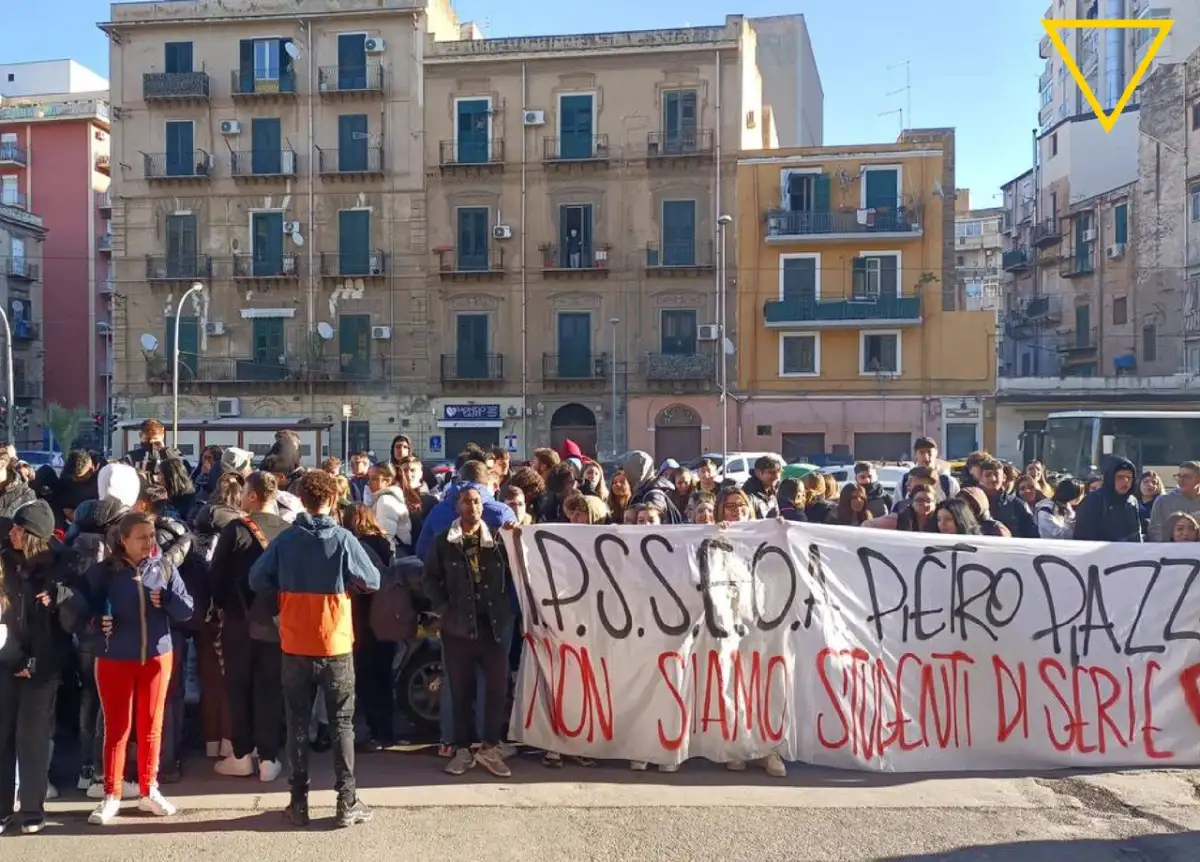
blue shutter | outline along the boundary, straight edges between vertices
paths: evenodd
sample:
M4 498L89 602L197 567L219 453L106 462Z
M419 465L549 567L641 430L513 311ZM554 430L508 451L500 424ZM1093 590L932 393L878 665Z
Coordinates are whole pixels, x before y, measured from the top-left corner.
M456 322L456 358L458 379L486 379L488 375L489 320L487 314L458 314Z
M1090 346L1090 306L1086 305L1076 307L1075 312L1076 346L1080 348L1085 348Z
M339 172L367 171L369 146L368 133L368 117L364 113L354 115L340 115L338 119L339 141L338 168Z
M887 213L887 217L882 219L877 216L876 221L877 228L881 223L886 225L889 221L893 221L899 210L899 198L898 175L895 169L884 170L874 169L866 171L862 181L865 187L865 206L869 209L883 210Z
M1114 242L1121 244L1127 244L1128 240L1128 204L1119 204L1114 211ZM1200 102L1196 104L1200 107Z
M287 375L284 318L253 318L252 323L252 357L250 361L237 361L237 380L267 381L284 379Z
M166 176L193 176L196 172L193 123L189 121L168 121L165 128L166 148Z
M193 44L189 42L169 42L164 45L165 72L169 74L185 74L194 72L193 59Z
M486 99L473 99L458 101L456 107L457 162L461 164L481 164L488 162L490 142L489 137L490 102Z
M663 207L662 241L663 247L662 260L664 266L694 266L696 261L695 248L695 201L664 201Z
M198 370L199 346L199 318L192 316L185 316L179 319L179 380L193 380ZM175 341L175 316L167 316L166 321L166 339L168 371L171 374L171 363L174 357Z
M827 174L822 174L815 177L813 183L813 206L812 211L816 213L829 213L831 205L831 177Z
M562 96L559 105L559 132L560 136L559 159L590 159L594 156L593 96L589 94Z
M367 60L365 48L366 34L338 34L338 90L364 90L367 85Z
M192 215L168 215L166 221L166 273L169 278L184 279L201 275L198 259L196 217Z
M283 274L283 214L279 212L252 213L253 275L258 276L277 276Z
M361 314L347 314L339 316L339 353L341 360L341 372L344 377L365 379L369 377L371 368L370 343L371 328L369 315Z
M463 207L458 209L458 257L457 266L459 270L485 270L489 269L488 230L488 209L484 207Z
M249 94L255 92L255 41L248 39L242 39L239 44L238 94Z
M667 154L678 154L696 151L697 103L697 95L695 90L683 90L681 91L668 91L664 98L664 124L665 140L664 147Z
M281 120L277 118L257 118L252 120L251 130L252 146L252 170L253 174L277 175L282 173L282 145Z
M370 210L341 210L339 214L339 275L348 276L359 276L369 274L370 242L371 238Z
M671 355L693 355L697 353L696 311L690 309L686 310L666 310L662 312L661 353Z
M592 372L591 363L591 315L587 312L560 312L557 317L558 363L558 374L559 378L577 379L590 377Z

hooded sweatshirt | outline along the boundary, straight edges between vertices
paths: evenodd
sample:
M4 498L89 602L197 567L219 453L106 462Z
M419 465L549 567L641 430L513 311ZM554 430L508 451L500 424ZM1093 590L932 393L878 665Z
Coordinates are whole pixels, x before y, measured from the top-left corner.
M672 483L656 474L652 457L644 451L636 450L627 454L623 460L622 467L632 489L632 496L628 505L649 504L663 511L663 523L676 524L684 523L684 519L672 500L671 496L675 489Z
M370 503L380 527L386 536L394 539L400 555L405 556L411 553L413 542L413 525L403 491L396 486L389 486L381 491Z
M141 488L141 481L135 469L127 464L113 463L105 466L100 470L97 479L98 499L112 497L116 499L127 508L132 508L137 503Z
M1140 508L1137 497L1137 470L1130 460L1117 458L1111 461L1105 470L1102 487L1088 494L1077 509L1074 539L1086 541L1125 542L1143 542ZM1122 495L1117 492L1115 482L1117 472L1129 472L1133 478L1129 491Z
M474 483L459 483L455 482L447 487L442 498L429 513L422 527L415 549L415 555L424 560L438 534L446 531L457 518L457 498L463 489L469 487L476 489L483 499L483 507L482 520L495 535L505 524L516 522L516 517L512 509L506 504L496 500L485 485Z

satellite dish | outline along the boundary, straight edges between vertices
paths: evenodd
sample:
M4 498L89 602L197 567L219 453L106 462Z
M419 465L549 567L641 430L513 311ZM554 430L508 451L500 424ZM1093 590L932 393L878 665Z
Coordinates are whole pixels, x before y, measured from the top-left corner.
M158 340L153 334L145 333L140 336L140 342L142 349L148 352L153 352L157 350L158 344Z
M303 237L298 230L291 234L291 240L296 246L301 247L304 245L304 241Z
M328 323L323 321L318 323L317 328L317 333L322 340L328 341L333 339L334 333L332 326Z
M300 52L297 46L293 42L289 41L284 43L284 50L291 59L298 59L300 55Z

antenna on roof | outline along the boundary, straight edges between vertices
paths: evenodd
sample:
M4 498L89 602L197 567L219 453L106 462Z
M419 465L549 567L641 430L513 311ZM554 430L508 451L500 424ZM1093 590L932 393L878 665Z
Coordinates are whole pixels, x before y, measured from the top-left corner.
M911 80L911 60L905 60L887 67L887 71L893 71L903 67L905 71L905 86L886 93L887 97L891 97L905 92L906 98L905 107L903 116L908 116L910 125L912 121L911 94L912 93ZM903 122L901 131L903 131Z

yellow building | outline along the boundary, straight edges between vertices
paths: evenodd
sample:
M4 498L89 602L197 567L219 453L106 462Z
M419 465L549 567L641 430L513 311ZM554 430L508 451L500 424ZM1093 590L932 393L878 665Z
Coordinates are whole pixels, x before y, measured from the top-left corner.
M892 460L908 457L918 435L938 439L945 457L960 457L988 442L984 427L996 375L995 311L966 311L962 287L955 273L954 133L947 129L906 131L895 144L797 149L743 153L738 166L738 391L735 395L737 450L779 451L790 461L822 457Z

